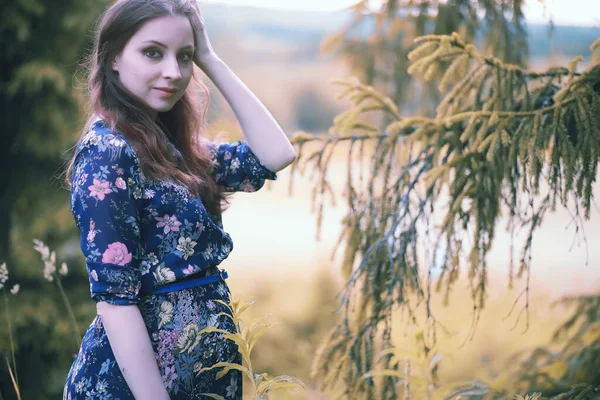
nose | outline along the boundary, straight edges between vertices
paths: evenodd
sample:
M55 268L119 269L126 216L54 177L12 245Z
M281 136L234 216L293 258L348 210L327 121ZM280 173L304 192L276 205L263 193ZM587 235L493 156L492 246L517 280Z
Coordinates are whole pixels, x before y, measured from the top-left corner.
M179 63L176 57L165 57L164 61L163 76L166 79L170 79L175 80L180 79L182 75L181 72Z

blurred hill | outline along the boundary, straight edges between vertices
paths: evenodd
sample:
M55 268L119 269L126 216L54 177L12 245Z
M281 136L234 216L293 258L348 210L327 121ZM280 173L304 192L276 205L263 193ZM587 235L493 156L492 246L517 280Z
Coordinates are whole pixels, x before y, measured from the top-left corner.
M257 39L263 41L284 42L288 45L295 45L294 50L304 54L315 54L304 49L299 46L306 46L315 52L321 39L326 35L337 32L353 18L350 12L293 11L245 6L235 6L219 4L203 4L202 9L207 24L211 32L220 35L241 35L244 41ZM553 53L559 53L565 56L587 55L589 51L589 45L600 36L600 26L565 26L557 25L553 26L551 36L549 36L550 24L528 24L528 32L531 58L543 57ZM365 25L363 33L367 32L372 28Z

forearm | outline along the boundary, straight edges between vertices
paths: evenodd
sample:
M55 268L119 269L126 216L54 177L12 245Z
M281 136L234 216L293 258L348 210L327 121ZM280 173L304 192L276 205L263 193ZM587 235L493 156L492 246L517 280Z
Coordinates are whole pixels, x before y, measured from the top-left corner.
M220 58L215 56L203 61L202 69L220 91L233 110L239 122L248 145L264 166L272 171L277 172L293 162L295 158L295 153L293 147L283 131L272 115L257 97L250 90L231 70Z
M112 350L118 365L131 391L136 399L163 400L169 397L161 377L147 330L140 312L137 306L133 305L126 306L114 305L104 302L98 302L97 307L98 314L101 318Z

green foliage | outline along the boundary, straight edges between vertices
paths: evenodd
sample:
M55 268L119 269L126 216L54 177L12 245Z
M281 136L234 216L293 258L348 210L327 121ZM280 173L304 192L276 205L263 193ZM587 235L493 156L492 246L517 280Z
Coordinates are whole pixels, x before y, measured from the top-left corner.
M7 296L5 283L8 279L8 270L4 262L0 267L0 289L3 293L5 306L3 316L7 323L0 326L0 338L8 337L9 348L5 350L4 345L0 345L0 358L6 358L6 374L11 379L3 382L11 384L17 399L24 398L42 398L42 393L61 394L64 383L64 374L72 360L70 356L77 350L81 343L81 335L76 316L60 281L68 275L67 263L62 263L60 268L56 268L56 252L52 251L41 241L34 239L34 249L40 253L43 265L37 272L48 282L55 282L59 290L60 298L53 296L51 291L44 297L39 296L38 290L20 290L20 284L13 284L10 291L17 301L8 301L13 296ZM48 358L53 364L63 365L62 369L44 374L45 379L40 379L39 365ZM95 307L87 309L81 306L77 308L80 319L83 309L86 320L90 318ZM64 339L68 334L73 337L72 346L66 345ZM68 317L64 316L64 310L55 305L62 301ZM8 392L8 386L4 386L1 392ZM10 352L10 364L8 357L2 355ZM29 351L21 351L24 346Z
M538 391L547 396L558 396L562 393L571 393L574 399L575 394L582 396L592 393L600 393L599 377L600 365L600 295L588 296L566 297L554 304L573 307L572 315L554 333L553 342L543 347L539 347L523 354L516 354L510 362L512 365L516 364L520 367L512 374L516 377L515 387Z
M0 259L11 267L11 278L20 283L22 290L17 301L10 301L15 354L18 364L17 378L23 398L44 400L60 397L65 377L76 350L69 314L65 312L61 293L45 283L35 252L31 252L31 238L40 237L66 255L70 265L82 267L83 257L70 249L77 248L77 241L67 241L78 236L69 208L68 192L62 189L60 180L56 179L68 155L64 152L74 143L80 127L83 95L80 62L92 40L91 29L93 20L108 3L104 0L91 2L78 0L51 2L36 0L12 0L3 3L0 19L0 117L3 129L0 138L0 169L4 172L0 178ZM74 306L73 312L79 323L91 320L95 312L89 292L85 268L74 268L75 272L60 281ZM8 400L14 395L9 371L3 360L10 352L8 327L2 322L0 329L0 392ZM8 312L1 307L0 320L4 321Z
M413 315L417 309L407 299L414 294L425 303L425 312L435 331L437 325L429 307L431 292L431 271L439 258L443 260L436 289L448 296L463 269L467 270L473 302L472 336L484 306L487 287L487 258L503 208L508 211L509 227L514 243L517 231L526 231L517 271L511 253L510 278L527 276L527 284L517 300L524 296L525 305L516 320L525 312L528 324L529 274L533 236L548 211L553 211L558 204L571 209L576 227L590 216L593 184L596 178L600 144L596 139L600 124L600 65L594 64L580 74L575 72L579 57L564 68L552 68L544 72L531 72L480 53L454 35L431 35L416 39L418 46L409 54L410 72L427 80L436 80L445 94L434 117L402 117L393 100L356 79L337 82L345 89L339 96L349 98L355 106L336 117L327 138L300 135L292 140L298 145L302 172L312 163L316 177L313 200L319 201L317 223L321 221L326 193L334 195L326 176L328 163L337 145L349 141L346 193L348 208L339 242L346 241L342 270L348 281L342 302L346 316L325 341L317 365L324 372L323 387L329 387L340 378L344 380L349 398L351 388L360 377L375 368L373 358L376 337L389 346L391 331L389 323L393 307L400 306ZM356 160L362 165L365 143L371 144L370 177L355 180L352 167ZM322 148L308 156L302 156L302 145L313 140L326 140ZM393 381L387 380L379 387L381 399L396 398ZM387 123L381 130L368 116L373 112L385 113ZM377 388L371 379L361 389L360 395L372 399ZM425 240L425 260L418 254ZM356 142L360 145L359 155L355 152Z
M15 271L21 278L38 276L35 270L27 267L30 253L29 238L44 234L56 236L48 239L52 245L63 241L65 236L73 233L73 229L61 229L60 213L56 213L57 204L68 204L66 192L52 182L53 174L59 173L65 159L62 154L74 141L79 129L82 94L82 85L78 75L81 58L91 41L90 30L93 20L107 3L70 0L51 4L36 0L17 0L6 3L0 16L0 63L3 67L0 73L0 117L3 122L3 134L0 140L0 163L2 170L11 172L0 177L0 191L3 195L0 216L0 254L12 265L24 261ZM44 201L40 202L40 193L44 193Z

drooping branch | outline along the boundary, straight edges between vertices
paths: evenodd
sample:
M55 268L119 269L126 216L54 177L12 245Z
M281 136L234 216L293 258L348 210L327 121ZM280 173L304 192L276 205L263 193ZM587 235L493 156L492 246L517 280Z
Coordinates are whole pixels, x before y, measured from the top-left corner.
M568 207L568 198L575 199L575 213L589 219L592 190L600 154L600 64L593 65L580 74L574 73L576 61L565 69L554 68L542 73L531 73L482 56L455 36L424 37L412 55L414 73L425 71L426 78L439 77L452 85L441 102L435 118L403 117L392 100L354 79L335 82L344 88L342 96L351 99L355 106L337 117L327 136L298 135L291 140L298 148L299 160L294 168L304 171L312 164L315 183L313 195L319 231L327 193L334 199L332 187L327 178L328 165L338 144L349 142L347 179L345 192L348 208L340 238L346 245L341 269L347 282L341 302L345 315L341 325L336 328L317 362L324 368L327 363L341 367L349 396L357 378L367 372L361 351L374 350L374 338L390 338L391 329L388 323L394 307L411 307L408 298L424 299L426 294L422 281L422 273L433 266L442 270L436 289L445 289L446 299L462 270L466 268L474 304L472 335L484 305L487 286L487 257L494 239L498 218L508 209L511 232L527 231L517 276L529 271L533 237L548 210L554 210L557 204ZM437 226L431 232L437 237L426 261L421 254L425 226ZM368 158L367 177L357 182L352 172L356 163L360 165ZM386 114L393 120L381 129L372 122L373 111ZM304 144L319 140L326 144L308 156L303 153ZM358 391L374 390L369 379ZM523 193L530 193L531 200L525 204L519 199ZM338 371L323 382L337 381ZM448 70L465 71L449 78ZM437 254L443 254L441 263L436 264ZM427 317L435 320L428 306ZM454 65L458 59L463 65L459 68ZM357 142L361 147L357 155L355 149ZM384 327L380 335L378 329L383 321ZM548 186L542 190L541 182Z

